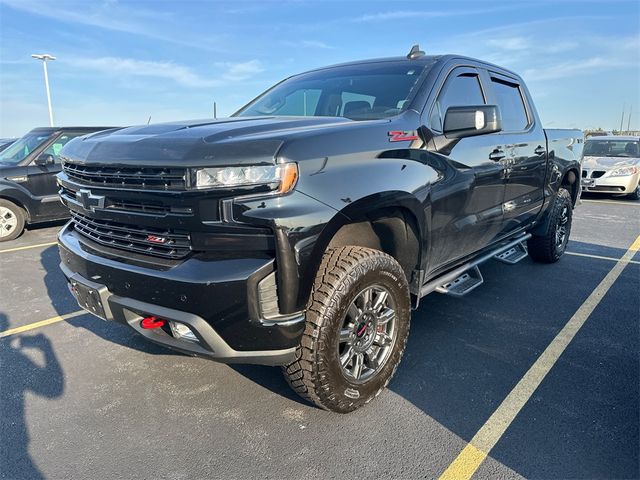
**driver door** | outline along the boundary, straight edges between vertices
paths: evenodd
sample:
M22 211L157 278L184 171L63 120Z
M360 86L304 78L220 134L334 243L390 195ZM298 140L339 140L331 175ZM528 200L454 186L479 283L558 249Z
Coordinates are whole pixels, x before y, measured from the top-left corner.
M432 228L430 269L434 270L481 250L493 242L500 233L503 221L502 207L505 191L505 166L500 153L504 147L495 142L500 142L499 136L488 134L452 140L448 140L442 135L444 118L447 108L455 106L474 106L486 104L487 96L478 70L470 67L457 67L450 72L430 111L429 126L435 136L442 140L436 143L436 151L446 163L447 171L442 180L433 185L432 192L431 212Z

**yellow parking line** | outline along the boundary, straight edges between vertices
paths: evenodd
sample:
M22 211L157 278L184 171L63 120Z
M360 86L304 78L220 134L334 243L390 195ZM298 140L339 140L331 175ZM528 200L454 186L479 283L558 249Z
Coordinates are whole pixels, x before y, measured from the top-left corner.
M58 243L56 242L50 242L46 243L38 244L33 245L18 247L1 250L0 249L0 253L7 253L12 252L29 249L48 246L56 245Z
M83 309L78 311L72 312L61 316L57 316L47 319L22 326L10 329L0 332L0 338L1 338L16 334L21 333L52 324L72 318L86 313Z
M566 251L565 254L570 255L584 257L605 260L612 261L616 262L622 259L619 259L614 257L602 256L597 255ZM628 260L627 263L636 264L640 264L640 261L632 260Z
M622 272L633 256L640 248L640 235L621 258L589 296L545 350L503 401L497 409L440 477L441 480L455 479L459 480L471 478L538 387L594 310Z
M594 200L586 199L582 198L581 200L582 202L593 203L602 203L619 205L640 206L640 203L636 203L627 201L603 200Z

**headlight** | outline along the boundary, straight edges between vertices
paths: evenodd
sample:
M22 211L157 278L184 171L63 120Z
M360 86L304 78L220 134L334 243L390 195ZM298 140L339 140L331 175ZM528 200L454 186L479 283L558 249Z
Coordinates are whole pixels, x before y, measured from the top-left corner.
M295 185L298 177L297 165L294 163L286 163L286 164L263 166L258 165L254 166L204 168L194 170L194 187L199 189L216 188L232 188L246 186L268 186L271 190L275 190L281 193L285 193L291 191Z
M614 170L612 170L609 174L610 177L625 176L633 175L634 174L638 172L638 167L634 166L630 167L626 167L618 168Z

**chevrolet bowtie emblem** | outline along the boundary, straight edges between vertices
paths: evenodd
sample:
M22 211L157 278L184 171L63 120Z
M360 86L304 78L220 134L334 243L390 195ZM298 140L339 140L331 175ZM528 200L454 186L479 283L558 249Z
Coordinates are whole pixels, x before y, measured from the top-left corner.
M85 210L95 211L95 209L103 209L105 206L105 196L93 195L90 190L80 189L76 194L76 200L82 205Z

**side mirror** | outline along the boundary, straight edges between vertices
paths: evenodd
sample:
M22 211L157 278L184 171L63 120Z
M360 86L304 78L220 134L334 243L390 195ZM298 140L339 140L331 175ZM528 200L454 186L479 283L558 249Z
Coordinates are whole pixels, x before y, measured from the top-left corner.
M448 108L445 115L444 125L443 130L446 137L451 139L468 137L497 132L502 130L499 107L495 105L480 105L478 106L457 106Z
M51 165L55 163L55 159L53 155L45 153L42 153L35 159L34 164L40 166L44 166Z

